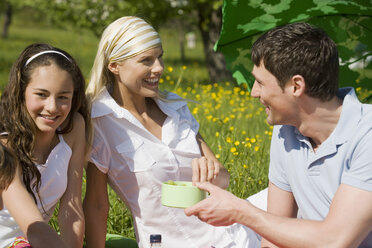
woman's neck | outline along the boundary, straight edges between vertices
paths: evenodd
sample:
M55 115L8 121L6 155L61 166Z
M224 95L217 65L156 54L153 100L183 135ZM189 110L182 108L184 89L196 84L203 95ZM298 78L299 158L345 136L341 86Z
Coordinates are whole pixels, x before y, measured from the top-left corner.
M118 105L137 115L141 115L148 112L146 100L146 98L140 95L130 92L124 85L120 83L116 83L113 88L112 92L110 92L111 95Z

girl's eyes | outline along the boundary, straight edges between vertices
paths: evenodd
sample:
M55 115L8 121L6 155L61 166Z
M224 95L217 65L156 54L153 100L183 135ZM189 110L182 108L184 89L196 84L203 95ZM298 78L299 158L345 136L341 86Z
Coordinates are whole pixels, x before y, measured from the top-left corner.
M35 93L37 96L42 97L46 97L46 94L44 93Z
M65 100L71 99L69 98L71 97L66 95L65 95L58 96L58 99ZM43 93L36 93L34 94L42 98L46 98L48 97L47 94Z
M70 99L69 98L68 96L60 96L59 99L66 100Z

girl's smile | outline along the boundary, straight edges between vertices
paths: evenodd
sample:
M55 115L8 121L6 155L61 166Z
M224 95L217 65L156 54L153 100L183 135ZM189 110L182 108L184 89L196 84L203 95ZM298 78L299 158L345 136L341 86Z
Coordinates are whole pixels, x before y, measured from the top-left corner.
M56 65L52 64L53 65L39 67L32 73L30 82L27 86L25 93L25 99L26 107L31 117L40 131L45 132L54 132L64 121L70 112L73 94L73 82L69 73L57 67Z

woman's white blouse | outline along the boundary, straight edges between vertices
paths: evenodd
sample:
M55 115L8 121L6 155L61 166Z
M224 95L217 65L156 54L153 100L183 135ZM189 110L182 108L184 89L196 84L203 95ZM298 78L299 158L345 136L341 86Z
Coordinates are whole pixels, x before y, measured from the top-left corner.
M163 247L189 248L194 247L232 247L234 243L225 228L212 226L200 221L195 216L187 217L182 209L166 207L161 205L161 183L168 180L182 180L191 181L192 175L191 160L201 156L196 137L199 125L190 112L185 101L175 101L165 102L155 98L155 100L159 107L167 116L162 128L162 139L160 140L153 135L127 110L119 106L105 89L93 103L92 110L92 117L94 125L94 140L90 161L95 164L100 171L108 175L109 184L129 208L133 216L137 240L140 248L150 247L149 240L150 234L161 234ZM176 94L170 93L168 99L180 98Z

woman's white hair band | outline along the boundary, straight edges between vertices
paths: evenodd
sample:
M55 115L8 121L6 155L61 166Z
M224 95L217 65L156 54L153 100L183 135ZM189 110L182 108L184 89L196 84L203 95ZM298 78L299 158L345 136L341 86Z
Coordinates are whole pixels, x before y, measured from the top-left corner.
M33 60L37 57L43 54L52 53L59 54L66 58L67 60L71 62L71 61L66 55L61 52L53 50L47 50L45 51L44 51L37 53L32 56L26 61L25 66L26 66Z
M138 54L150 49L161 45L161 41L159 35L150 24L139 18L131 16L126 16L128 17L123 17L117 20L107 28L113 33L108 37L106 48L105 46L105 53L109 60L109 62L115 62L130 58ZM115 29L119 29L116 31Z

